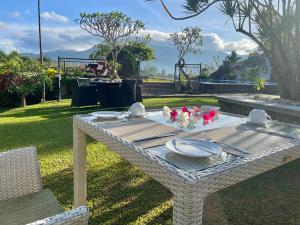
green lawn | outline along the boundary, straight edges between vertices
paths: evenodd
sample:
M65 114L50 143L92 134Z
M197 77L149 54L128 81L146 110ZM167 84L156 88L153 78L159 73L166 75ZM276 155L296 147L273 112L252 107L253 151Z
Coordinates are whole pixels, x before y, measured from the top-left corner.
M172 198L171 193L139 170L123 160L104 146L89 139L88 152L88 204L91 214L89 224L171 224L172 212ZM98 108L70 109L70 100L65 100L59 103L51 102L30 106L25 108L7 109L0 108L0 151L31 145L37 147L43 178L44 186L53 190L61 204L67 209L72 208L73 192L72 169L72 118L74 114L94 111ZM300 165L298 160L285 166L254 178L233 187L214 194L207 199L205 206L204 225L228 224L233 225L247 225L251 224L262 225L293 225L300 224ZM154 98L145 100L146 107L151 108L155 107L205 104L218 104L214 98Z
M169 80L160 78L150 78L146 79L143 79L143 82L147 82L146 83L148 82L161 83L169 83L173 82L173 80Z

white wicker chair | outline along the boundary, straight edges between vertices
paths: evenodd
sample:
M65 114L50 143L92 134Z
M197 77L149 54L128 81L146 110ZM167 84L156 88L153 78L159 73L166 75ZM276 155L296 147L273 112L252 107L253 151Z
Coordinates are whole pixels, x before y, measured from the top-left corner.
M43 189L41 179L38 161L36 151L34 147L30 147L26 148L18 149L0 153L0 225L22 225L26 224L35 225L88 225L88 208L83 206L64 213L64 211L50 190Z

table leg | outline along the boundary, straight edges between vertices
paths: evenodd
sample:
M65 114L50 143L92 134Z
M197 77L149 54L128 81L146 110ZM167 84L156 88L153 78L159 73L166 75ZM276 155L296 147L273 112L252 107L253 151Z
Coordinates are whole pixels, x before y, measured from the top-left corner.
M202 225L202 217L204 201L204 196L196 196L188 193L184 194L181 193L177 194L174 193L173 200L174 201L173 206L173 225Z
M86 188L86 135L81 130L74 126L73 131L73 138L74 158L74 162L73 160L74 166L74 206L77 207L81 206L86 205L86 195L87 197Z

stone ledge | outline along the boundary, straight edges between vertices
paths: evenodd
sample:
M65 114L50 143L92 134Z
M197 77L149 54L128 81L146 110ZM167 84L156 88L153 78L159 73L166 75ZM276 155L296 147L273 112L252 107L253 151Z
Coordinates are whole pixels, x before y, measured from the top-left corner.
M251 109L255 108L259 108L264 110L268 112L273 118L278 120L292 122L296 121L298 124L300 121L300 105L292 105L284 103L271 102L267 101L253 99L253 97L258 95L251 95L241 94L239 95L221 95L217 97L221 106L221 110L226 111L234 111L234 113L246 114L250 112Z

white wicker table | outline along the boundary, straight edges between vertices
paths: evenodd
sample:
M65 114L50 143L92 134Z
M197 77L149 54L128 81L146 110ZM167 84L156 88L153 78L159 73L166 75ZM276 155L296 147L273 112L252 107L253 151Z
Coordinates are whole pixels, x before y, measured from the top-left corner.
M89 115L78 115L73 117L74 167L74 203L76 207L86 204L86 135L106 145L125 159L142 170L167 188L172 192L174 201L173 208L173 224L202 224L202 215L204 199L207 195L287 163L300 157L300 127L274 122L270 128L259 130L245 124L221 128L195 133L186 132L145 119L138 119L126 122L118 121L100 121ZM177 132L178 137L201 137L212 138L217 141L224 142L249 152L245 157L230 157L222 162L210 162L205 167L199 166L202 162L186 158L166 157L171 154L159 154L165 150L162 144L173 137L162 138L138 143L133 142L136 138L149 137L170 132ZM289 138L291 133L297 138Z

